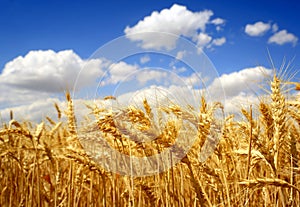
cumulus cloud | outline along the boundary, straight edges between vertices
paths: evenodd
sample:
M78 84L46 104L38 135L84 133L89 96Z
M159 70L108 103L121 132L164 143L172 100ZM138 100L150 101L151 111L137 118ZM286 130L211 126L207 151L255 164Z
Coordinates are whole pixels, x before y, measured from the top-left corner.
M39 97L35 97L35 100L27 103L23 103L18 106L13 106L2 109L0 109L0 117L1 117L0 121L8 122L10 119L10 111L14 111L13 112L14 119L22 121L32 121L38 123L44 120L45 121L47 116L53 120L57 121L57 112L54 106L55 102L59 107L62 112L67 109L67 103L64 98ZM73 97L74 110L76 118L79 124L91 111L85 106L93 104L100 102L99 103L103 104L103 101L93 100L77 99ZM64 112L61 115L62 120L65 120L67 118Z
M193 86L197 87L201 85L203 81L199 75L200 74L194 73L193 72L190 76L186 77L184 77L182 78L186 85L189 86Z
M196 96L200 93L195 94L193 90L183 85L177 85L163 86L151 85L151 86L132 92L125 93L118 97L117 98L118 102L122 104L129 105L127 104L136 105L140 105L140 107L143 107L142 103L145 98L147 99L148 103L152 105L154 108L158 106L168 106L172 104L177 104L183 106L187 106L187 104L194 106L198 106L199 101L200 97Z
M76 54L72 50L68 50L57 52L50 50L45 51L30 51L27 55L18 57L9 62L5 65L3 70L0 74L0 115L3 120L7 119L10 110L14 111L16 116L20 119L29 119L37 121L49 114L47 113L54 110L53 103L59 101L59 99L63 97L63 93L66 89L72 91L74 84L76 84L76 90L80 90L86 86L90 86L96 83L97 78L103 75L104 71L108 64L106 60L97 59L83 60ZM80 75L78 79L76 78Z
M221 37L221 38L214 39L212 42L212 45L219 46L221 46L226 43L226 38L225 37Z
M214 19L210 22L216 26L216 30L219 31L220 31L224 28L222 28L225 24L225 20L221 18L218 18Z
M50 50L45 51L30 51L27 55L18 57L9 62L5 65L3 70L0 74L0 115L2 119L6 119L10 110L13 110L18 118L23 119L30 118L35 121L39 118L39 120L47 114L50 109L52 110L54 101L58 101L57 98L62 97L65 90L72 90L75 83L76 83L76 89L79 90L86 86L95 83L97 78L102 75L105 67L106 61L98 59L84 60L77 55L72 50L68 50L57 52ZM80 77L78 80L77 77L80 73Z
M6 85L0 82L0 95L1 93L0 100L0 110L5 108L9 108L17 106L24 104L29 104L39 99L45 99L49 97L49 93L45 92L28 90L27 89L15 88L11 86Z
M35 97L37 98L33 101L29 103L24 103L20 106L10 107L0 110L0 114L1 118L5 121L9 121L10 111L13 111L14 117L14 119L19 120L27 120L39 122L47 116L52 118L54 119L57 115L56 116L56 111L54 107L54 103L56 103L60 105L61 106L66 106L59 99L55 98L44 98Z
M105 80L103 81L102 86L108 85L110 84L125 83L129 82L134 85L135 83L139 86L146 84L149 81L153 81L159 83L160 83L164 81L167 85L167 81L172 79L172 74L170 74L167 70L155 69L148 68L144 69L142 68L138 65L133 65L122 61L120 62L111 64L109 68L107 76Z
M104 61L99 59L83 60L76 54L72 50L68 50L57 52L50 50L45 51L32 51L23 57L20 56L9 62L5 66L0 76L0 82L10 86L34 91L49 92L60 92L68 89L72 89L81 70L84 70L77 82L77 87L81 87L91 83L91 82L95 81L95 77L101 76L103 72Z
M286 44L287 43L291 43L295 46L296 45L298 41L298 37L297 37L293 34L292 33L288 33L287 30L282 30L278 32L273 35L269 38L268 43L274 43L280 45Z
M261 21L260 21L253 24L247 24L245 28L245 33L249 35L250 36L261 36L265 34L271 27L270 23L265 23Z
M253 93L246 93L242 92L237 95L232 97L226 97L226 100L224 106L225 112L232 114L239 115L241 111L241 108L248 109L250 105L254 105L259 103L259 100L261 96Z
M170 97L170 93L166 87L151 85L152 86L131 92L125 93L117 97L118 102L122 104L129 105L138 105L146 98L147 100L150 104L160 102L160 103L168 97Z
M121 61L117 63L112 63L109 67L107 79L101 84L105 85L110 84L115 84L121 81L130 81L134 76L131 75L137 71L138 71L139 67L140 66L129 64L123 61Z
M217 25L221 25L225 23L225 20L221 18L215 18L217 19L213 19L211 22L212 24Z
M205 33L199 33L197 37L197 46L200 48L202 48L206 46L211 42L212 38L212 37Z
M206 34L206 25L211 24L219 25L224 23L224 20L220 18L217 18L212 21L210 21L211 16L213 16L213 12L210 10L206 10L197 12L193 12L187 9L187 7L176 4L174 4L171 8L160 11L161 12L155 11L149 16L147 16L142 20L141 20L135 25L131 27L127 26L124 31L127 36L131 41L135 41L140 43L140 46L146 49L164 49L171 50L176 46L176 42L180 36L184 36L196 40L197 44L202 46L207 41L207 38L211 37ZM157 32L173 34L176 36L169 36L150 33L148 32ZM201 37L206 38L204 41Z
M221 75L219 79L217 79L209 86L209 90L214 92L215 94L219 94L223 92L215 90L218 89L218 85L221 84L226 95L226 97L232 97L237 96L242 92L248 92L252 90L257 90L258 88L257 87L259 83L260 83L268 77L272 72L272 70L264 68L264 67L259 66L252 68L248 68L235 72L229 74L225 74Z
M271 29L274 34L268 39L268 43L272 43L280 45L283 45L288 43L292 43L294 47L296 45L298 41L298 37L291 33L290 33L286 30L284 30L278 31L279 27L278 27L277 23L275 23L271 25L270 23L265 23L260 21L253 24L247 24L245 28L245 33L249 35L250 36L261 36Z
M177 85L187 85L191 86L199 84L200 80L198 76L194 73L189 76L183 76L179 74L187 71L187 69L183 67L177 68L173 65L172 70L157 69L147 68L140 68L139 66L133 65L127 63L121 62L114 65L110 71L109 78L106 80L104 85L120 83L125 84L129 83L130 84L138 87L145 86L151 84L155 84L164 86ZM131 89L133 87L128 87Z
M137 80L140 84L144 84L149 81L154 81L154 80L158 82L162 81L163 79L167 79L168 75L169 74L165 71L161 70L141 70L137 75Z

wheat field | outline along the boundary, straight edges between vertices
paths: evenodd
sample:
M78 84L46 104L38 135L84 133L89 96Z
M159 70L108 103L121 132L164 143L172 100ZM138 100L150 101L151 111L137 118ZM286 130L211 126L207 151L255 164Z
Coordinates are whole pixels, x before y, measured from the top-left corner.
M1 125L0 134L0 206L221 206L300 206L300 170L299 166L300 138L300 97L288 95L289 91L284 90L285 81L275 74L270 83L269 95L260 102L240 109L243 118L238 120L233 115L227 114L222 118L214 115L216 110L222 111L223 107L221 103L208 103L203 97L200 101L201 108L191 110L187 106L170 105L154 111L145 99L141 108L129 106L116 113L97 106L88 106L96 121L96 129L109 145L124 154L145 157L159 153L173 144L181 132L184 123L187 131L193 131L196 135L192 147L184 157L170 169L148 176L136 177L109 172L87 154L78 135L78 125L74 111L74 106L70 94L66 92L67 109L62 109L56 103L57 122L48 117L38 125L28 121L20 122L14 119L12 111L10 121ZM213 138L213 130L220 130L220 139L215 149L205 162L200 162L198 156L205 142ZM138 134L146 131L155 135L156 139L140 142ZM93 137L86 137L86 143L93 143ZM182 143L178 143L177 151L180 151ZM67 120L62 119L62 114L66 114ZM127 139L131 136L136 136L136 139Z

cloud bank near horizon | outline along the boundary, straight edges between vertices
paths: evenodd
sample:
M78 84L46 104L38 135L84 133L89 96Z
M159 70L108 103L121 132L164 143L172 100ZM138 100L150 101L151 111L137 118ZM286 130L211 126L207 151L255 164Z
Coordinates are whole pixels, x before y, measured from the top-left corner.
M60 88L64 83L71 84L75 84L76 76L80 71L80 65L85 68L85 74L82 74L83 80L77 80L80 87L83 88L96 81L98 76L103 74L107 63L99 59L95 60L83 60L76 54L70 50L56 52L48 50L49 51L32 51L23 57L18 57L7 64L4 71L0 75L1 92L0 103L1 108L0 110L1 116L4 120L8 119L10 110L14 111L20 119L37 119L42 117L53 109L54 102L64 105L65 103L60 92L65 91ZM223 92L216 86L217 82L221 84L226 95L226 104L230 110L234 111L233 103L230 103L231 100L245 100L247 97L254 101L255 95L251 92L256 89L258 84L266 79L266 77L272 73L272 70L261 67L247 68L238 71L222 75L208 86L211 95L219 97ZM122 62L110 65L111 69L107 79L111 85L118 84L118 81L122 81L127 72L136 72L140 69L138 65L133 65L120 61ZM188 76L181 77L182 81L189 83L191 87L181 89L177 84L177 88L171 84L162 89L169 92L173 96L179 96L184 99L188 88L191 94L199 93L192 86L198 84L197 75L193 73ZM172 78L166 71L157 71L143 70L137 73L136 80L141 83L145 83L150 80L168 80ZM148 88L142 88L137 95L142 96L146 93L151 94ZM123 98L133 99L132 94L121 94ZM178 73L184 72L184 69L179 68ZM172 79L173 83L178 82L176 79ZM60 93L60 98L54 97ZM147 61L151 58L147 57ZM128 82L130 85L130 78Z

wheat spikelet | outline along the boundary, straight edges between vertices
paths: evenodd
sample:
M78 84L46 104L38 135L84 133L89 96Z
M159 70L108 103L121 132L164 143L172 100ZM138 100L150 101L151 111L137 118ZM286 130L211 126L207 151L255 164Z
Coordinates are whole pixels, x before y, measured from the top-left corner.
M111 96L108 96L104 97L104 100L116 100L116 97L109 95Z
M18 128L19 128L23 129L20 123L15 120L11 120L9 123L9 127L8 128L10 129L14 126Z
M206 138L210 131L211 121L212 121L210 116L207 114L200 114L199 117L198 127L198 131L201 136L200 138L201 140L199 144L201 146L203 145Z
M58 120L60 120L62 115L62 113L57 103L54 103L54 106L57 112L57 116Z
M151 107L148 102L147 99L144 99L143 101L143 105L147 115L151 120L153 117L153 115Z
M281 82L279 78L275 75L274 74L273 80L271 83L271 88L272 92L271 97L272 101L271 106L272 104L272 116L274 124L274 130L273 139L274 145L273 149L274 157L274 165L276 170L278 170L279 164L280 149L282 141L283 141L286 134L286 130L285 126L287 109L286 106L285 99L282 93L281 92Z
M69 131L71 135L75 135L76 133L76 120L74 111L73 104L70 93L68 92L70 91L67 91L65 97L66 95L67 103L67 111L65 112L67 116L68 120L68 123Z
M150 128L151 124L149 117L141 110L136 108L132 106L130 106L129 108L128 106L127 112L129 119L132 123L136 124L137 129L140 130L148 130Z
M172 105L170 106L169 107L169 108L172 113L178 117L182 116L183 113L181 107L178 105Z
M180 129L180 123L177 122L173 120L169 120L165 125L162 134L153 141L158 145L158 148L159 152L163 150L164 148L169 147L174 144L175 141L178 137Z
M39 124L36 129L34 137L36 142L39 143L40 142L40 138L44 129L45 125L43 121L42 123Z
M251 119L252 116L248 111L243 108L241 110L242 114L246 117L247 120L252 126L254 129L256 126L256 125L253 119L252 117Z
M0 132L0 136L9 135L14 135L18 136L18 135L27 137L27 139L28 137L31 141L33 138L32 134L28 131L21 128L17 128L15 129L9 129L1 130Z
M46 116L47 121L52 125L56 125L56 122L50 118L51 117Z
M269 105L265 103L261 102L260 101L259 108L262 115L261 121L264 126L266 130L265 129L266 137L269 139L267 140L271 140L271 139L273 135L273 118L271 109Z

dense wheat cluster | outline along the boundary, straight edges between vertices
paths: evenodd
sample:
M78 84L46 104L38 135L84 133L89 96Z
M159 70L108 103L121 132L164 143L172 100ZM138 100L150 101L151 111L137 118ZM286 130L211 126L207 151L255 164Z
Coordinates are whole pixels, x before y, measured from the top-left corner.
M197 109L188 106L168 105L154 110L145 99L142 107L129 106L115 111L109 110L96 105L88 106L96 121L93 129L84 129L94 131L96 136L78 137L80 123L76 122L72 100L69 93L65 94L68 104L65 110L56 105L58 122L47 117L42 123L36 125L30 122L19 122L13 119L13 113L11 113L11 122L3 124L0 133L0 206L300 206L300 179L299 174L300 130L300 100L287 95L282 87L284 82L275 74L270 84L270 95L257 105L241 108L242 119L237 119L232 115L228 115L215 117L215 110L223 111L221 103L207 103L204 98L199 100L201 107ZM86 151L82 143L97 145L97 136L101 136L110 146L124 154L140 157L147 157L161 152L175 143L178 137L184 136L189 143L188 132L195 134L191 149L178 163L166 171L143 177L136 177L109 172L99 165L96 159L92 159ZM220 139L215 150L205 162L200 162L198 156L205 142L214 142L215 134L219 134ZM174 155L182 154L182 143L178 142ZM67 122L61 118L63 113L67 114ZM103 151L101 156L107 156ZM147 137L156 137L148 140ZM220 133L215 133L218 129Z

